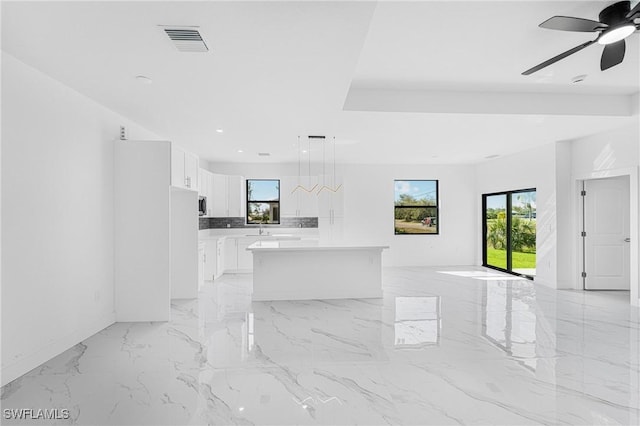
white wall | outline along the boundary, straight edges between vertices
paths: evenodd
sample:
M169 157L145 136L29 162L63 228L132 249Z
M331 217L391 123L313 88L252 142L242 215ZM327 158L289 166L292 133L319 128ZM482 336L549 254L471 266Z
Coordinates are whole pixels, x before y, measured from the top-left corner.
M114 322L114 213L113 200L114 140L118 135L120 125L127 126L130 138L149 139L158 137L3 52L2 59L2 379L3 385Z
M639 144L639 137L638 120L635 123L610 131L590 136L572 141L572 175L577 176L584 175L594 172L619 169L638 166Z
M632 206L635 198L635 217L632 212L632 222L638 223L638 173L640 137L639 127L637 122L610 131L572 141L564 141L550 144L524 152L476 165L477 211L481 211L480 194L487 193L537 187L537 282L556 288L578 288L577 264L578 218L578 181L587 177L601 177L635 173L635 187L632 182ZM632 251L632 283L634 298L638 287L637 277L640 273L637 251ZM477 249L479 263L481 263L482 248L480 244ZM477 214L477 226L481 229L481 213ZM632 235L632 241L639 238ZM635 282L633 268L635 268Z
M640 219L638 201L640 197L638 177L638 167L640 163L640 121L636 115L635 123L610 131L571 141L571 180L574 195L578 190L578 184L584 179L598 178L611 176L630 175L631 236L630 251L631 283L632 303L640 306L640 284L638 280L640 273L640 267L638 257ZM575 195L571 198L572 204L572 218L573 228L578 229L579 199ZM574 253L578 251L578 242L575 238L572 243ZM579 264L574 261L571 266L574 276Z
M476 235L477 255L476 263L482 264L482 244L481 229L482 213L481 194L531 188L536 188L537 194L537 203L536 282L556 288L557 262L556 174L556 144L548 144L543 146L512 155L499 158L476 165L475 175L476 189L474 196L476 202L474 215L479 231Z
M476 259L476 245L474 241L479 237L475 219L476 195L474 188L474 168L470 166L426 165L367 165L339 164L336 172L344 178L344 240L386 245L391 247L383 252L383 261L385 266L441 265L472 265ZM394 235L394 179L438 179L440 194L440 235ZM239 174L249 178L274 178L297 175L297 164L233 164L213 163L208 166L212 172L228 174Z

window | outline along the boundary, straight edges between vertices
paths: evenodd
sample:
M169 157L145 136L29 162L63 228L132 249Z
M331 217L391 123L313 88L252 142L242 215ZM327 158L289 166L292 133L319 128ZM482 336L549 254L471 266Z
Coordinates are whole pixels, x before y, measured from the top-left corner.
M395 180L395 189L394 222L395 235L410 234L439 234L438 184L438 180Z
M280 218L279 213L280 211L280 181L276 179L272 180L260 179L247 179L246 183L247 187L247 224L280 224Z

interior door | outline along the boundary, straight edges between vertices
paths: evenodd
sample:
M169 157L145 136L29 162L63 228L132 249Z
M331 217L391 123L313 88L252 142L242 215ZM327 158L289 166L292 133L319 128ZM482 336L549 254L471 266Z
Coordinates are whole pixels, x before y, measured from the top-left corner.
M585 191L584 200L584 230L586 234L583 239L584 247L584 271L586 275L584 283L586 290L630 290L630 252L629 243L630 221L629 176L612 178L587 180L583 183Z

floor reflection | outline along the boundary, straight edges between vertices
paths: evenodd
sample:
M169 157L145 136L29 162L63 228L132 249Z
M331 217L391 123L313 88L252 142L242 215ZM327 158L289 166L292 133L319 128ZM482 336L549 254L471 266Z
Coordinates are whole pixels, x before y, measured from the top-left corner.
M395 346L399 348L406 348L419 347L426 344L438 344L441 330L441 309L439 296L425 296L421 297L395 297L395 320L394 324L395 336Z
M532 284L524 283L514 283L506 281L492 281L484 283L483 292L483 325L482 330L483 336L499 349L519 360L528 368L535 370L537 361L536 356L536 314L532 303L535 297L535 291Z

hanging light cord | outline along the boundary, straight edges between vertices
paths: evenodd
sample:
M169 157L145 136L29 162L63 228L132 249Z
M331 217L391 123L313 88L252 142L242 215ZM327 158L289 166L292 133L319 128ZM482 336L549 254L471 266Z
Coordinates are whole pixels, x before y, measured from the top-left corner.
M308 184L309 188L311 186L310 181L311 177L311 149L310 140L308 137L308 153L307 151L308 157Z
M298 185L300 185L301 177L301 149L300 136L298 136Z
M336 190L336 139L334 135L333 140L333 180L332 185L334 190Z

